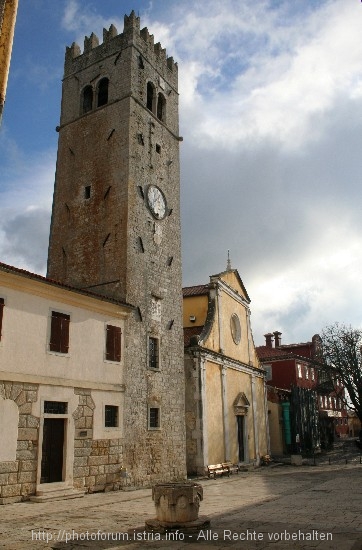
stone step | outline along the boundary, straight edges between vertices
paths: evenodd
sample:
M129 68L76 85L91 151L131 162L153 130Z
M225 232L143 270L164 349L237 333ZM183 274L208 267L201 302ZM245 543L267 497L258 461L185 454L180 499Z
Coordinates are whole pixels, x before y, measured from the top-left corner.
M38 490L36 495L30 497L31 502L39 503L53 501L65 500L84 497L85 491L73 489L74 488L53 488L55 489Z

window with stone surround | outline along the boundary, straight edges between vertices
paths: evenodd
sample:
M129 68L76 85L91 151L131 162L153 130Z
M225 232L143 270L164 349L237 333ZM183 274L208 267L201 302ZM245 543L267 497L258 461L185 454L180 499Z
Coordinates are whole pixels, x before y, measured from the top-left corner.
M67 354L69 350L69 337L70 315L62 313L55 311L51 311L51 326L49 348L50 351L65 354Z
M4 305L5 303L4 298L0 298L0 340L1 342L2 334L2 325L3 315Z
M148 420L148 428L152 430L153 429L160 429L160 408L158 407L149 407Z
M156 95L155 86L151 83L153 82L148 82L147 85L147 101L146 105L149 110L155 114L155 109Z
M263 364L262 366L266 374L265 375L265 380L268 381L272 379L272 365L270 364Z
M118 407L113 405L105 405L105 427L118 427L118 416L119 418L118 411Z
M106 325L106 360L110 361L119 362L121 361L121 328L116 326L110 325Z
M107 104L108 102L108 92L109 82L108 78L103 78L99 81L97 91L97 107L99 107Z
M148 352L149 352L148 359L148 364L149 368L155 369L159 369L159 339L155 337L149 337L149 341Z
M237 345L240 343L241 339L241 325L240 320L237 314L233 313L230 319L230 325L232 337L235 344Z
M44 401L44 413L49 414L59 414L64 415L68 413L68 403L66 402L50 401Z
M92 86L88 85L84 89L82 93L81 109L81 113L84 114L92 110L93 106L93 90Z
M157 109L157 118L162 121L164 122L165 121L166 107L166 101L164 96L160 93L158 94Z

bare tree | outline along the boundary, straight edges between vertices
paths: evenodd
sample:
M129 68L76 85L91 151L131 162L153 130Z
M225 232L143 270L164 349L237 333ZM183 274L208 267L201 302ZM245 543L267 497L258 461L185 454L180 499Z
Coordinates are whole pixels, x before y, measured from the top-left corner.
M346 401L342 385L348 393L348 406L355 412L362 423L362 331L343 324L336 323L325 327L321 335L321 343L319 361L319 366L320 378L329 385L330 389ZM343 385L338 384L338 380Z

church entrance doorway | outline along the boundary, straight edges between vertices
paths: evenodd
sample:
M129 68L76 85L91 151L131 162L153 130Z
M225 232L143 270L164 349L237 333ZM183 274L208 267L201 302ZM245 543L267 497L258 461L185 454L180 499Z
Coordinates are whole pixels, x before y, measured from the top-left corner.
M238 454L239 462L245 462L245 418L243 415L239 415L235 417L237 418L238 443Z

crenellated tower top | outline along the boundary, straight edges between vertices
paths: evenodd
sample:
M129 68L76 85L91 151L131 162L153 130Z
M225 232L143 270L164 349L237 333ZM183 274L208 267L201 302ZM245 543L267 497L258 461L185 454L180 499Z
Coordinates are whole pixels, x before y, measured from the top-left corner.
M132 45L138 49L140 55L145 57L151 61L162 76L177 88L177 79L178 67L172 56L168 57L166 51L159 42L155 44L153 35L149 33L147 27L140 29L140 19L133 10L129 16L124 15L124 28L123 33L119 34L116 27L112 24L109 29L103 29L103 43L100 44L98 36L93 33L89 36L85 36L83 54L78 44L74 42L71 46L66 48L64 75L65 78L86 67L103 59L108 56L117 55L121 55L122 50L126 49Z

